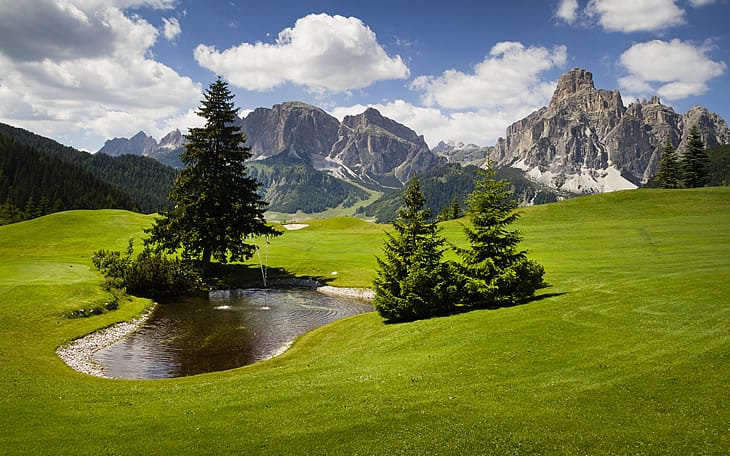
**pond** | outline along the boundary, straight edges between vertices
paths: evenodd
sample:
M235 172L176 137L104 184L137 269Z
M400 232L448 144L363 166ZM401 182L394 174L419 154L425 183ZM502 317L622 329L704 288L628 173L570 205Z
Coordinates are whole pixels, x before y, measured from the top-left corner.
M112 345L95 353L93 359L101 365L108 377L135 379L155 379L186 376L235 368L275 356L286 350L298 336L317 327L351 315L372 311L371 305L360 301L328 296L309 290L254 290L215 291L206 296L188 297L175 302L158 305L152 316L140 329Z

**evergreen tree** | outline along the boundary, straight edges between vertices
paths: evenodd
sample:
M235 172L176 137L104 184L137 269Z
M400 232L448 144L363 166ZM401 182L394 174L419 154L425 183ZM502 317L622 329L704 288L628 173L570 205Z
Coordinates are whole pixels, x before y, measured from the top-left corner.
M186 166L177 176L170 198L174 203L174 208L163 214L149 231L151 235L147 243L156 245L158 250L174 252L182 246L184 258L199 260L205 270L213 259L221 262L246 260L255 253L255 245L245 241L254 236L261 235L276 236L278 232L266 224L263 213L267 204L257 194L258 182L247 174L245 162L251 156L250 149L244 145L246 137L234 123L238 117L232 101L233 97L226 83L219 79L206 90L202 104L197 113L207 121L203 128L191 128L187 137L188 143L180 157Z
M409 321L448 313L453 307L453 296L456 290L452 280L449 265L442 261L445 241L439 234L439 229L436 223L428 223L429 210L423 208L425 200L420 190L419 180L413 177L404 195L405 206L399 210L397 219L393 224L396 234L385 233L387 237L383 250L384 258L376 258L379 266L374 284L375 294L373 303L376 310L389 321Z
M532 295L542 285L543 267L537 263L527 259L525 251L517 249L522 237L517 230L510 230L509 226L517 220L520 215L516 212L517 202L513 199L509 181L494 179L495 173L490 166L484 173L482 178L469 198L468 214L471 220L471 227L465 226L464 230L471 247L464 249L457 248L457 253L462 257L461 272L461 303L468 306L479 307L495 307L514 304Z
M675 151L669 138L668 137L662 152L662 157L659 163L657 179L661 188L674 189L679 188L680 185L681 175L680 165L676 155Z
M683 179L685 187L692 188L705 186L709 180L709 173L708 171L709 159L703 143L697 126L693 126L690 131L687 141L686 151L682 163L683 173L684 171Z

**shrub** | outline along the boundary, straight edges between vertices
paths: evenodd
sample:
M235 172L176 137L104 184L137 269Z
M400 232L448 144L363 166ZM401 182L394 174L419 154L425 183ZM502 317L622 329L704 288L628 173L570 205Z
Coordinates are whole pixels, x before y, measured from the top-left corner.
M108 287L122 289L133 295L152 298L175 295L185 294L202 289L202 279L191 263L183 261L176 257L170 257L146 247L137 256L133 256L132 241L125 256L117 251L98 250L92 257L93 264L106 278Z

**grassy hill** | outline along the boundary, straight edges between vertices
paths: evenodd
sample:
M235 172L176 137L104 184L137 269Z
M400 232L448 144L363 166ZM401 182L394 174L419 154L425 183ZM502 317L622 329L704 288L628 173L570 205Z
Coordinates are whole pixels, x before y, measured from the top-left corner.
M100 276L90 268L90 253L99 247L123 249L129 236L138 236L151 218L121 211L68 212L1 228L0 234L0 449L7 454L538 454L727 454L730 443L727 427L730 420L730 305L730 187L679 191L645 190L599 195L525 209L520 224L532 257L543 263L550 285L537 300L525 305L389 326L373 313L352 317L304 335L284 356L231 371L186 378L154 381L104 380L79 374L64 365L54 354L55 346L87 332L139 313L148 303L142 299L124 302L117 311L85 319L64 320L62 312L104 299ZM386 227L349 219L316 221L271 242L270 263L294 273L334 278L332 285L368 286ZM449 222L443 232L457 243L462 241L458 222Z

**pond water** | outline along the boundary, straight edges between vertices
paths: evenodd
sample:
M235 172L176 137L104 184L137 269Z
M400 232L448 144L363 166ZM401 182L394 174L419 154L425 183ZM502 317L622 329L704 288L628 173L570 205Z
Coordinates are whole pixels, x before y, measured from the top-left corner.
M114 378L152 379L187 376L239 367L280 354L300 335L315 328L347 316L372 311L371 305L359 301L327 296L308 290L260 290L213 291L206 297L188 297L172 303L158 305L151 318L137 331L114 344L94 354L93 359L102 365L106 375Z

